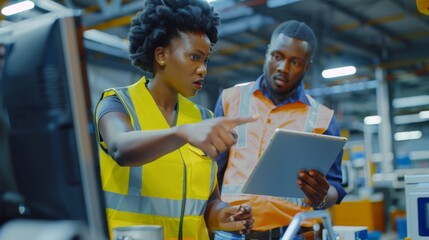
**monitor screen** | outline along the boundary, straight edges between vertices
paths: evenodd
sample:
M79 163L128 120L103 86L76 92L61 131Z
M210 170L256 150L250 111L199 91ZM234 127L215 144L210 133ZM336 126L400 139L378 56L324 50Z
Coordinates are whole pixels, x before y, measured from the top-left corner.
M10 168L9 182L12 178L13 183L3 187L3 192L15 192L24 199L19 204L19 214L13 216L13 211L3 211L3 215L12 214L11 218L20 218L58 220L76 220L84 222L95 236L91 239L107 239L107 226L98 168L97 152L88 85L80 19L76 16L62 16L52 13L16 23L4 29L0 29L0 40L6 49L5 53L0 85L3 106L1 110L3 121L7 127L7 146L9 154L9 161L2 161L0 168ZM2 205L8 208L14 205Z
M17 189L13 174L11 170L11 166L9 150L8 137L8 128L6 124L5 118L5 114L2 102L1 91L0 92L0 203L5 203L0 205L0 225L7 220L7 215L13 215L13 213L6 213L10 207L6 207L6 203L13 204L20 201L15 200L21 198L17 193ZM0 42L0 73L2 72L5 50L5 45ZM1 73L0 75L0 84L1 82ZM18 207L11 207L16 209Z

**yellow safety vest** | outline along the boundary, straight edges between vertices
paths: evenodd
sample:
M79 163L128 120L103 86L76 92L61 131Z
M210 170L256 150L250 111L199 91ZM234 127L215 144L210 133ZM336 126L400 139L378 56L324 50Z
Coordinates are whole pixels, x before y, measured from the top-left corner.
M109 230L111 237L113 228L122 226L143 225L160 225L164 227L164 239L209 239L207 228L204 218L204 214L208 200L217 183L216 179L217 165L199 149L189 144L184 145L178 149L169 153L150 163L137 167L121 167L108 155L105 144L98 133L101 177L105 197ZM104 92L101 99L113 95L117 96L125 107L135 130L157 130L170 128L145 85L146 80L143 76L136 84L122 88L109 89ZM177 125L196 123L213 116L212 112L179 95L178 106Z
M222 200L228 202L232 205L237 205L246 203L252 206L253 216L255 220L253 230L264 231L288 225L296 213L310 210L310 207L306 206L301 198L282 198L276 197L244 194L240 192L243 186L270 140L276 128L281 128L299 131L322 133L329 127L333 114L332 110L318 103L308 95L311 106L301 102L291 103L278 107L264 97L261 91L252 91L255 82L238 85L223 91L222 96L223 107L225 116L248 116L254 114L261 115L257 121L237 126L236 130L238 135L237 144L231 147L227 167L225 171L222 188ZM310 226L311 222L307 221L303 224Z

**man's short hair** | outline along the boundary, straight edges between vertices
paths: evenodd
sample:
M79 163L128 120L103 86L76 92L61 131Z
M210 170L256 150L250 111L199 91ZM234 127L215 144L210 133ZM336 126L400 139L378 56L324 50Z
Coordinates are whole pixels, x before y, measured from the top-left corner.
M317 49L317 40L315 35L312 29L307 25L305 23L294 20L289 20L278 25L272 34L271 39L272 40L280 34L284 34L284 35L289 37L294 38L305 41L309 44L311 53L311 57L313 57Z

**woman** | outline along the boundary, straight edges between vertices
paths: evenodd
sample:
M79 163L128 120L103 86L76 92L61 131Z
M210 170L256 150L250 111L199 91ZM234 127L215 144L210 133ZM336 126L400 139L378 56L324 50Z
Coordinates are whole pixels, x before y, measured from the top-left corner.
M222 118L210 119L213 115L210 111L188 100L202 88L207 71L206 64L213 46L217 41L218 13L204 0L147 0L143 10L132 21L129 37L130 43L130 56L133 65L145 71L151 72L153 76L150 80L143 77L135 84L123 88L109 89L104 92L96 110L97 128L99 135L100 162L102 183L105 194L108 222L110 232L114 227L136 225L163 225L165 239L209 239L207 227L212 230L223 230L247 232L252 228L253 220L249 205L232 207L220 200L216 177L217 166L213 159L236 142L236 135L232 131L236 125L254 121L254 117L240 118Z

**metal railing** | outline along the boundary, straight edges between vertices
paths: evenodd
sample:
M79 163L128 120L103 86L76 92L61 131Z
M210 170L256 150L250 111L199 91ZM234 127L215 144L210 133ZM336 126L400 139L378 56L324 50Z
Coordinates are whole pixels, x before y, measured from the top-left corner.
M288 227L285 233L281 239L284 240L291 240L295 237L299 230L301 226L302 221L307 219L311 219L322 218L324 227L327 231L327 235L328 239L326 240L336 240L336 236L333 230L331 220L329 215L327 211L323 210L317 210L313 211L303 212L296 214L291 223Z

